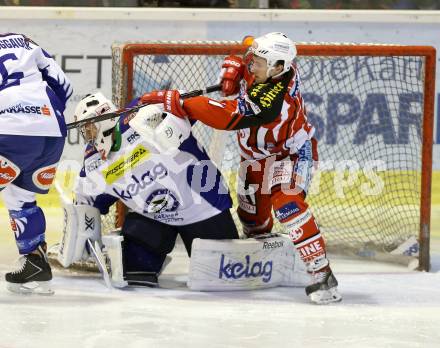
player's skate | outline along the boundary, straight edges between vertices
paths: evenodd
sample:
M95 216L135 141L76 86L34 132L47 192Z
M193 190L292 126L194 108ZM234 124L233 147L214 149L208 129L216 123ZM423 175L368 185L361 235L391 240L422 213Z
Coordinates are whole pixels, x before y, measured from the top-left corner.
M5 278L8 290L15 293L51 295L54 293L50 286L50 281L52 278L52 272L45 252L46 246L46 242L38 246L35 253L31 253L20 257L21 266L19 269L12 272L6 273Z
M342 296L337 289L338 283L329 266L328 266L323 269L312 274L315 280L315 283L306 287L305 290L311 301L317 304L326 304L334 302L338 302L342 300Z

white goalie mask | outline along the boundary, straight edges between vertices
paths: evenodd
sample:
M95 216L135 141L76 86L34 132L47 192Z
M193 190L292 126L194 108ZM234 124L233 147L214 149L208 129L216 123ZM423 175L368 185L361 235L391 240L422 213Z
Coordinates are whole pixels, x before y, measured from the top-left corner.
M118 121L118 117L94 123L89 123L82 127L81 128L81 132L86 142L94 146L103 159L106 159L113 144L112 136L113 130ZM84 120L95 117L102 114L114 111L117 109L114 104L101 93L97 92L83 98L76 107L74 115L76 121Z
M293 61L297 54L297 51L295 45L285 34L278 32L272 32L260 37L256 38L249 49L249 53L262 58L266 60L268 69L267 72L267 77L278 77L290 70ZM283 61L283 70L278 74L274 76L271 76L272 71L279 61Z

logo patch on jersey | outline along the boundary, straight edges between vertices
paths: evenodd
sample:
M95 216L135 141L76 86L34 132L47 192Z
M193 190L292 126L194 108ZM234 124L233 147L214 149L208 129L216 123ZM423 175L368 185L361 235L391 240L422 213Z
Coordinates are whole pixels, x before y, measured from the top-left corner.
M41 106L31 105L27 105L23 106L21 103L14 106L10 107L6 109L0 110L0 115L5 113L10 114L29 114L51 116L51 112L49 107L46 105Z
M138 177L134 175L131 175L131 182L123 189L119 190L115 187L113 187L113 191L121 200L125 201L131 199L140 193L139 192L155 182L157 180L164 178L169 174L166 168L163 164L159 163L145 173Z
M254 196L248 196L250 197L243 195L238 195L239 207L244 211L250 214L256 214L256 207L255 202L252 202L250 201L252 200L256 201Z
M57 165L57 163L46 167L40 168L34 172L32 176L33 182L35 186L42 190L46 190L49 189L55 177Z
M113 184L117 180L125 175L126 172L134 168L141 162L149 158L150 152L141 145L137 145L134 149L128 156L123 156L117 160L106 169L103 170L102 173L104 177L107 184Z
M289 235L290 239L294 242L298 241L303 235L304 233L303 229L301 227L297 227L299 228L289 231Z
M289 202L283 206L279 209L275 210L275 216L279 221L283 221L287 219L300 211L300 209L295 202Z
M237 108L239 113L244 116L253 116L260 113L262 111L261 110L256 104L249 100L250 99L246 97L244 98L240 98L238 99Z
M20 171L19 167L17 166L13 163L5 158L1 156L0 157L0 188L3 188L10 183L19 175Z
M132 112L134 113L131 113L125 116L123 120L123 124L125 125L129 124L130 121L135 117L137 113L136 112Z
M291 182L293 169L292 164L290 161L276 161L273 166L272 169L270 183L270 188L280 184L287 184Z
M98 157L98 158L89 162L87 160L87 163L85 165L85 169L87 173L93 172L95 170L104 162L101 157Z
M49 116L51 115L50 110L51 109L47 106L45 105L44 104L42 108L41 106L41 111L43 115Z
M133 134L131 134L131 135L127 137L127 141L131 144L133 144L136 140L140 138L140 136L137 132L133 132Z
M263 88L267 86L267 84L258 84L249 91L249 95L257 100L258 100L260 106L264 108L270 108L272 105L272 103L276 98L284 89L283 83L281 81L276 84L270 87L267 91L263 91Z
M171 212L176 211L180 204L175 195L171 190L165 189L159 189L154 191L150 194L146 200L145 204L144 213L155 214L165 212ZM160 221L160 216L156 217L155 215L155 220L157 217Z

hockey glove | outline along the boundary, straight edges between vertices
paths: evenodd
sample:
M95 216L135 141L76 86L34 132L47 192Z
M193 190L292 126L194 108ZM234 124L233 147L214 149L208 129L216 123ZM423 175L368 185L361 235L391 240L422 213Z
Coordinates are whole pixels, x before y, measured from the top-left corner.
M222 92L224 96L229 96L235 94L239 92L240 85L240 81L243 77L244 67L241 57L231 55L226 57L223 63L222 67L221 78L222 88Z
M180 97L180 93L176 90L166 90L162 91L155 91L147 93L140 97L141 104L163 104L164 110L165 111L170 113L181 118L187 117L187 114L183 108L183 102Z

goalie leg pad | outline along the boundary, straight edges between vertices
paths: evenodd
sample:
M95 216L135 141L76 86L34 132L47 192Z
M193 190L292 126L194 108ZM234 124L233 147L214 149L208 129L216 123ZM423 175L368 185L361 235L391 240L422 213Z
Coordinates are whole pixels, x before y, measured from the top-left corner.
M167 260L167 255L171 252L174 247L177 236L177 232L175 227L167 225L140 215L135 213L129 213L126 217L122 230L122 235L120 265L117 273L122 275L124 281L128 282L128 285L157 286L158 282L158 277L164 268ZM112 280L116 282L113 275L113 262L112 265Z
M170 259L169 257L152 253L146 250L141 245L129 240L118 234L114 233L102 238L110 265L111 282L113 286L121 288L129 285L154 286L158 286L158 277Z
M283 286L304 286L311 283L311 277L306 271L304 265L296 255L293 245L287 238L278 236L273 238L270 234L269 237L256 239L250 238L243 240L217 240L195 239L193 243L188 286L191 290L212 291L248 290Z
M106 252L107 258L109 262L111 281L112 285L119 288L122 288L128 285L124 278L123 256L122 245L124 238L120 235L116 233L111 233L102 237L102 242Z
M89 257L89 252L87 251L86 244L87 239L101 243L101 226L100 213L98 209L91 206L85 205L64 204L64 227L62 239L59 247L57 259L63 267L68 267L74 262L85 260Z

